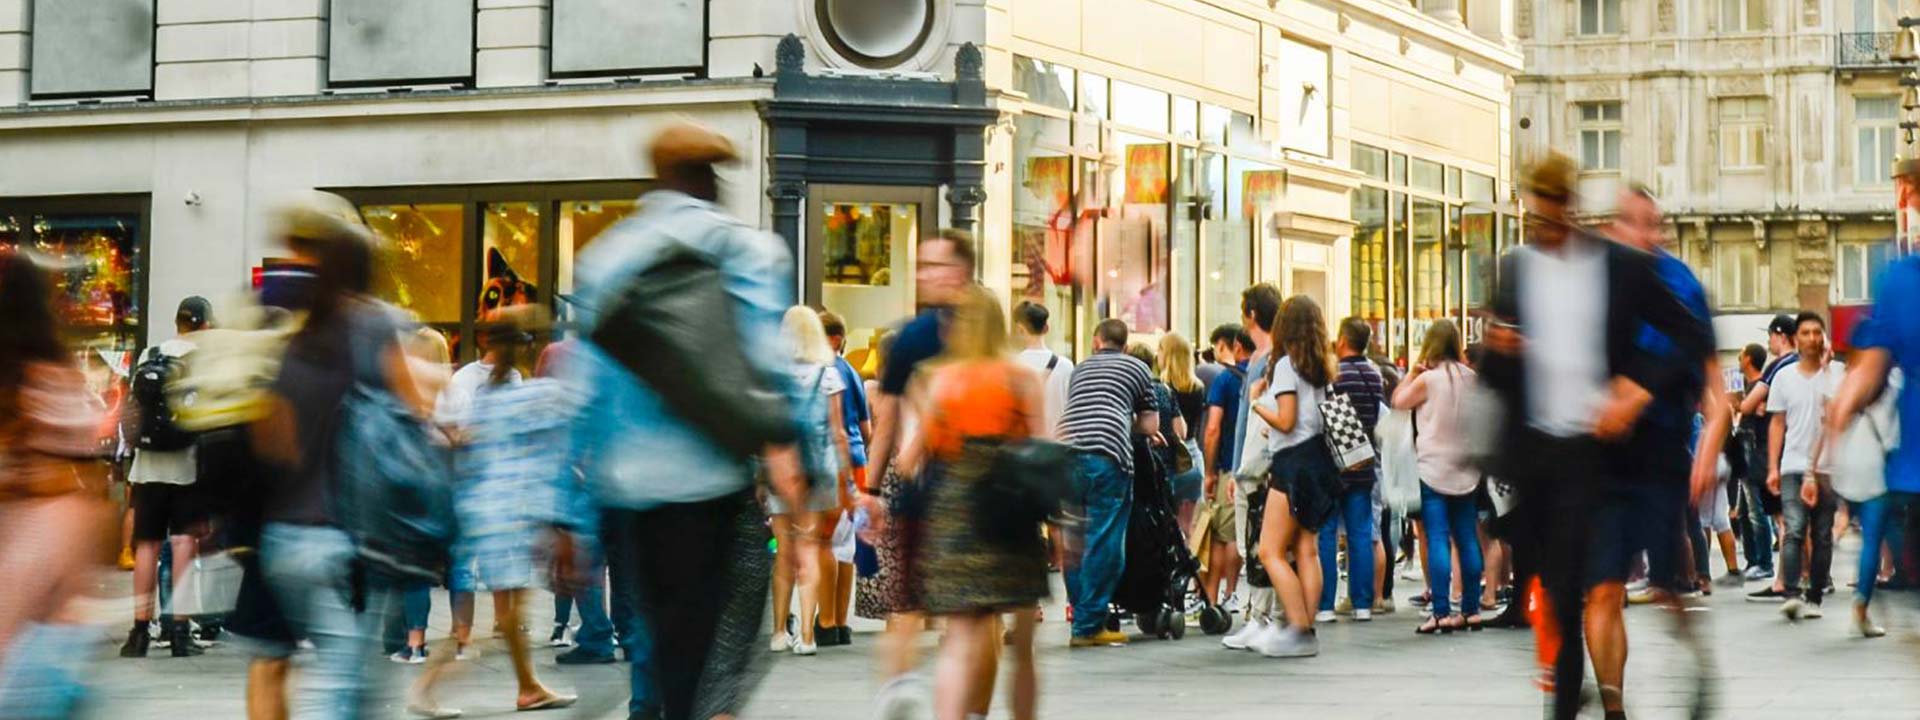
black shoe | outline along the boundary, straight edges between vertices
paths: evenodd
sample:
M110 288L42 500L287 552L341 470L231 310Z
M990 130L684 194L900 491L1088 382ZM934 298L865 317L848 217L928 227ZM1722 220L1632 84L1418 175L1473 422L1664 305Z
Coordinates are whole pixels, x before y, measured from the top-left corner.
M1775 589L1770 586L1759 591L1747 594L1745 599L1749 602L1769 603L1784 602L1789 595L1784 591Z
M194 642L189 621L181 620L176 620L171 625L168 631L171 645L170 652L173 657L189 657L203 655L205 651Z
M843 646L850 646L852 643L852 635L850 627L844 625L835 629L838 636L837 644Z
M151 640L147 623L137 621L129 632L127 639L120 649L119 656L123 658L143 658L147 656Z
M587 652L582 648L577 648L555 656L555 663L562 665L573 665L606 664L614 663L616 659L611 653L601 654Z
M193 634L194 639L201 644L208 644L217 642L223 631L222 626L215 622L204 622L199 625Z

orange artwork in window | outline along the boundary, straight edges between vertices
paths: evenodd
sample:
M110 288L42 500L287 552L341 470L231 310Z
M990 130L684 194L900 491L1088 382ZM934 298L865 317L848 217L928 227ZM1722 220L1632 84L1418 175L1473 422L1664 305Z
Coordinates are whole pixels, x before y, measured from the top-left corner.
M1166 201L1169 181L1168 174L1168 145L1164 144L1127 145L1125 162L1126 174L1126 204L1160 204Z

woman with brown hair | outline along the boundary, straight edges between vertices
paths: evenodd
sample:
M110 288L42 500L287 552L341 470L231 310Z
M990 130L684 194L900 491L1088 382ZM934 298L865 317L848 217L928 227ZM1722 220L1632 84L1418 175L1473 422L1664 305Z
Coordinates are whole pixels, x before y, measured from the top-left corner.
M106 465L101 462L108 425L89 400L85 378L59 338L47 281L29 258L14 250L0 250L0 550L0 577L7 577L8 590L0 595L0 717L67 717L77 710L82 682L70 660L86 655L86 646L95 640L95 631L84 625L76 602L94 581L93 573L111 559L112 508L104 502ZM18 688L8 679L35 678Z
M1464 425L1460 399L1471 390L1477 375L1466 365L1460 333L1452 322L1440 319L1429 328L1413 376L1395 390L1392 406L1413 411L1416 430L1416 457L1421 480L1421 516L1427 550L1431 615L1416 631L1421 634L1481 629L1480 616L1482 560L1477 531L1478 511L1474 494L1480 483L1480 474L1466 462ZM1460 562L1461 608L1457 617L1451 612L1452 556L1457 549Z
M1258 553L1285 614L1287 629L1264 636L1255 649L1268 657L1306 657L1317 655L1318 647L1308 598L1319 598L1322 580L1317 551L1317 532L1332 511L1339 481L1338 470L1322 437L1324 424L1320 407L1335 376L1326 323L1320 307L1307 296L1297 295L1282 303L1276 325L1274 358L1266 377L1255 380L1248 397L1253 398L1252 411L1272 427L1268 440L1272 458ZM1286 561L1290 549L1295 561Z
M1043 386L1039 375L1012 358L1004 311L989 290L975 286L964 290L947 329L945 351L916 387L923 425L921 429L930 502L924 560L925 601L928 611L945 617L946 625L935 682L935 715L944 720L959 720L986 711L993 682L994 650L1000 639L998 614L1009 613L1015 621L1009 641L1014 673L1011 695L1012 717L1021 720L1036 717L1037 679L1032 649L1036 616L1031 610L1049 594L1045 548L1038 523L1004 538L988 530L979 501L1002 448L1009 443L1048 436L1044 415Z

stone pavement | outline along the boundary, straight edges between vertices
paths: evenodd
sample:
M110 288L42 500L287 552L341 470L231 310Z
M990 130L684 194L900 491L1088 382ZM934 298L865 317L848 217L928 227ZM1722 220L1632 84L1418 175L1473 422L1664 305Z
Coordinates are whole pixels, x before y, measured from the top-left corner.
M1141 640L1129 647L1068 651L1060 608L1051 606L1041 630L1042 717L1063 719L1196 718L1379 718L1503 720L1540 718L1541 696L1530 684L1533 653L1530 632L1497 630L1447 636L1415 636L1418 615L1403 604L1417 583L1401 582L1401 611L1366 624L1344 621L1321 628L1321 656L1302 660L1270 660L1224 649L1194 628L1183 641ZM1742 593L1723 589L1707 601L1711 610L1693 615L1708 622L1721 677L1717 717L1741 720L1828 718L1906 720L1920 718L1920 630L1914 619L1920 593L1885 593L1880 613L1891 634L1882 640L1861 640L1847 633L1848 591L1828 602L1828 617L1788 626L1774 606L1743 602ZM159 650L146 660L105 659L113 652L104 641L94 675L101 718L242 718L243 657L226 642L198 659L172 659ZM856 624L855 646L823 649L817 657L776 656L769 676L745 717L773 719L852 719L872 716L874 624ZM1627 682L1628 708L1635 718L1683 718L1689 693L1682 654L1666 634L1665 617L1653 607L1628 609L1632 649ZM512 715L513 679L501 640L481 641L482 654L447 683L442 702L477 718ZM625 666L560 667L552 663L553 650L536 644L538 671L550 686L579 691L586 706L557 717L618 718L624 705ZM418 668L375 660L376 674L394 691L418 673ZM551 604L540 598L529 623L544 641ZM1852 575L1851 553L1836 553L1836 581L1843 586ZM435 595L434 635L443 635L447 625L443 595ZM481 600L476 626L490 628L489 601ZM935 636L923 637L923 658L930 659ZM122 613L123 600L101 612ZM125 621L114 621L113 632L124 634ZM396 700L391 717L405 717Z

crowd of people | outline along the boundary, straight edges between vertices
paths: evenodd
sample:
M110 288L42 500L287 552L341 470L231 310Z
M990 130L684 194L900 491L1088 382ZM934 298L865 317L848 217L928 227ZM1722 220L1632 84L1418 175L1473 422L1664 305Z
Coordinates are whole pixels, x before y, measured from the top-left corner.
M1576 168L1555 155L1526 174L1528 242L1503 258L1491 309L1472 334L1449 320L1431 322L1405 370L1384 358L1374 326L1260 282L1241 293L1240 322L1214 328L1201 349L1173 332L1145 341L1116 318L1095 323L1079 362L1053 349L1053 316L1036 301L1007 306L979 283L973 237L957 230L928 235L915 250L918 313L884 335L864 373L847 359L847 324L834 313L796 305L785 246L720 211L715 167L736 157L730 141L697 126L671 126L649 145L658 186L583 254L573 323L561 326L532 304L484 315L475 362L451 369L449 342L371 295L379 243L344 200L317 192L278 214L290 263L230 315L197 296L179 303L176 332L134 365L131 400L115 413L90 400L47 306L47 278L27 251L0 251L0 573L22 584L0 597L0 716L64 717L83 697L86 630L72 610L113 547L107 457L131 447L121 564L133 570L134 606L121 657L143 658L157 642L180 658L229 637L248 654L248 717L367 718L384 689L371 660L424 665L404 696L417 717L459 717L435 692L475 649L475 598L488 595L515 674L514 710L565 708L578 699L542 684L531 655L534 588L553 590L552 644L561 665L631 663L630 718L729 718L743 709L772 651L806 657L854 641L849 614L886 623L875 642L882 708L927 697L942 720L985 717L1003 664L1012 717L1040 716L1034 636L1057 571L1065 587L1071 649L1128 645L1121 618L1169 629L1139 592L1181 627L1211 612L1225 647L1280 659L1319 655L1317 626L1399 612L1392 584L1402 563L1420 568L1417 635L1532 627L1553 718L1578 714L1589 660L1607 718L1625 717L1626 604L1657 602L1699 670L1697 703L1712 696L1711 648L1686 608L1712 589L1770 582L1746 596L1797 622L1821 617L1842 512L1863 532L1850 627L1864 638L1885 635L1868 610L1876 587L1910 583L1920 509L1920 423L1904 423L1877 496L1841 499L1830 480L1835 443L1903 370L1920 362L1920 315L1882 310L1920 301L1920 259L1891 265L1879 305L1838 361L1821 314L1782 315L1738 355L1739 373L1721 373L1705 293L1686 265L1662 249L1659 208L1646 189L1629 188L1608 227L1577 225ZM444 586L453 626L442 647L430 648L427 622L436 588ZM918 635L942 632L929 690L918 673ZM1896 409L1920 411L1920 391L1901 388ZM293 695L288 660L312 653Z

